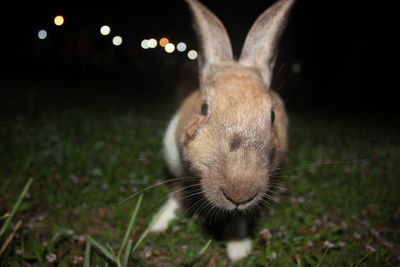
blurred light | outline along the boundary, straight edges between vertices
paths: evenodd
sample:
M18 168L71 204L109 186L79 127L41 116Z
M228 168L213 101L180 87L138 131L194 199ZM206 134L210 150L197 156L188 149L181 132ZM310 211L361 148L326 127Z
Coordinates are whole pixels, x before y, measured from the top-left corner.
M111 30L109 26L107 25L103 25L100 29L100 33L105 36L110 34Z
M187 46L184 42L181 42L177 44L177 50L181 52L182 52L186 50Z
M46 30L40 30L38 33L38 38L43 40L44 39L47 37L47 33Z
M164 48L167 53L171 53L174 52L175 48L175 45L173 43L169 43L167 44L166 44Z
M165 47L169 42L168 38L164 37L160 39L159 42L159 43L161 47Z
M157 45L157 40L153 38L151 39L149 39L148 42L148 47L151 48L155 48Z
M291 68L291 70L293 74L297 74L300 73L301 69L301 63L297 62L293 62L295 63L292 63Z
M193 50L190 50L187 55L189 59L194 60L198 57L198 55L197 51Z
M143 49L148 49L149 47L149 43L148 45L149 40L145 39L143 41L142 39L141 46Z
M115 46L118 46L122 44L122 37L118 36L114 36L116 37L113 37L112 41Z
M64 24L64 20L63 16L59 15L55 17L54 20L55 25L60 26Z

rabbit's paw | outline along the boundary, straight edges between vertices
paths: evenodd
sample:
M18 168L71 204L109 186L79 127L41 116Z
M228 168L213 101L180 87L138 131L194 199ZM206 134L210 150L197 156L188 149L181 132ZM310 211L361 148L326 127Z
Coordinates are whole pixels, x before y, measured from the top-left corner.
M168 200L158 212L155 216L153 220L152 224L150 228L150 232L161 232L165 231L168 227L170 221L174 219L176 216L176 212L178 209L179 205L177 201L172 197L170 196Z
M246 239L233 241L229 241L227 245L227 252L229 259L233 262L235 262L242 259L246 257L250 254L252 247L252 243L251 239L247 238Z

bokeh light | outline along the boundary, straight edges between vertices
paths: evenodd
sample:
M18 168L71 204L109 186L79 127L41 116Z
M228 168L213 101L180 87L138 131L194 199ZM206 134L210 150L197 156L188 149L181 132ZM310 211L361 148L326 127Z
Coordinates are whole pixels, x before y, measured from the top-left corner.
M64 24L64 17L60 15L59 15L55 17L54 20L55 25L60 26Z
M148 47L151 48L155 48L157 45L157 40L153 38L152 38L148 40Z
M175 49L175 45L173 43L170 43L166 44L164 48L167 53L173 53Z
M120 36L115 36L114 38L113 36L112 43L116 46L118 46L122 44L122 37Z
M149 47L148 42L150 41L146 39L145 39L141 41L141 47L144 49L148 49Z
M181 52L184 52L186 50L187 46L184 42L181 42L177 44L177 50Z
M107 25L103 25L100 29L100 33L105 36L110 34L111 30L109 26Z
M164 37L159 40L159 44L161 47L165 47L169 42L169 39L165 37Z
M197 59L198 55L197 51L193 50L190 50L187 55L189 59L193 60Z
M293 64L292 62L291 69L291 70L293 74L297 74L301 72L301 67L302 67L300 62L294 62Z
M45 30L39 30L38 34L38 38L42 40L47 38L47 31Z

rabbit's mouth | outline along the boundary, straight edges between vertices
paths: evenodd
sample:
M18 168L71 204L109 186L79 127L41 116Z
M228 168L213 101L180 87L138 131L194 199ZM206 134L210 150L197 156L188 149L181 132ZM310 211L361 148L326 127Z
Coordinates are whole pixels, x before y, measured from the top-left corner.
M234 209L240 210L244 210L252 206L257 202L258 198L258 193L255 193L249 197L244 198L240 199L236 198L237 197L233 198L227 194L222 190L221 189L222 194L225 199L226 200L230 202L230 206L234 205Z
M257 192L254 193L246 196L238 196L236 195L234 196L222 190L221 191L221 203L225 209L230 210L234 210L243 211L256 205L261 198L259 193Z

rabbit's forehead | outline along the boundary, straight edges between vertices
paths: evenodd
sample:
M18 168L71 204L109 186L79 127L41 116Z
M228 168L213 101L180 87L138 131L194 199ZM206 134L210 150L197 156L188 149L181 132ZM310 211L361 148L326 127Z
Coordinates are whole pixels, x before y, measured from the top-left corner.
M217 116L224 121L239 124L246 125L250 122L260 122L264 127L264 121L268 120L271 108L272 108L272 100L260 81L250 78L230 77L232 78L218 81L211 97L210 109L211 111L211 116Z
M245 147L255 147L261 149L265 149L269 144L271 137L270 111L266 101L261 108L258 104L246 103L246 99L240 104L234 103L228 106L227 105L223 111L217 103L214 112L211 111L210 117L208 123L210 127L204 127L208 140L215 140L216 143L223 144L226 149L232 152Z
M217 109L221 112L227 111L231 111L231 109L238 109L244 112L248 109L253 110L259 108L263 110L268 109L271 104L271 100L260 78L257 73L246 71L240 72L237 71L233 72L226 72L218 75L207 87L205 91L208 102L212 105L212 109Z

